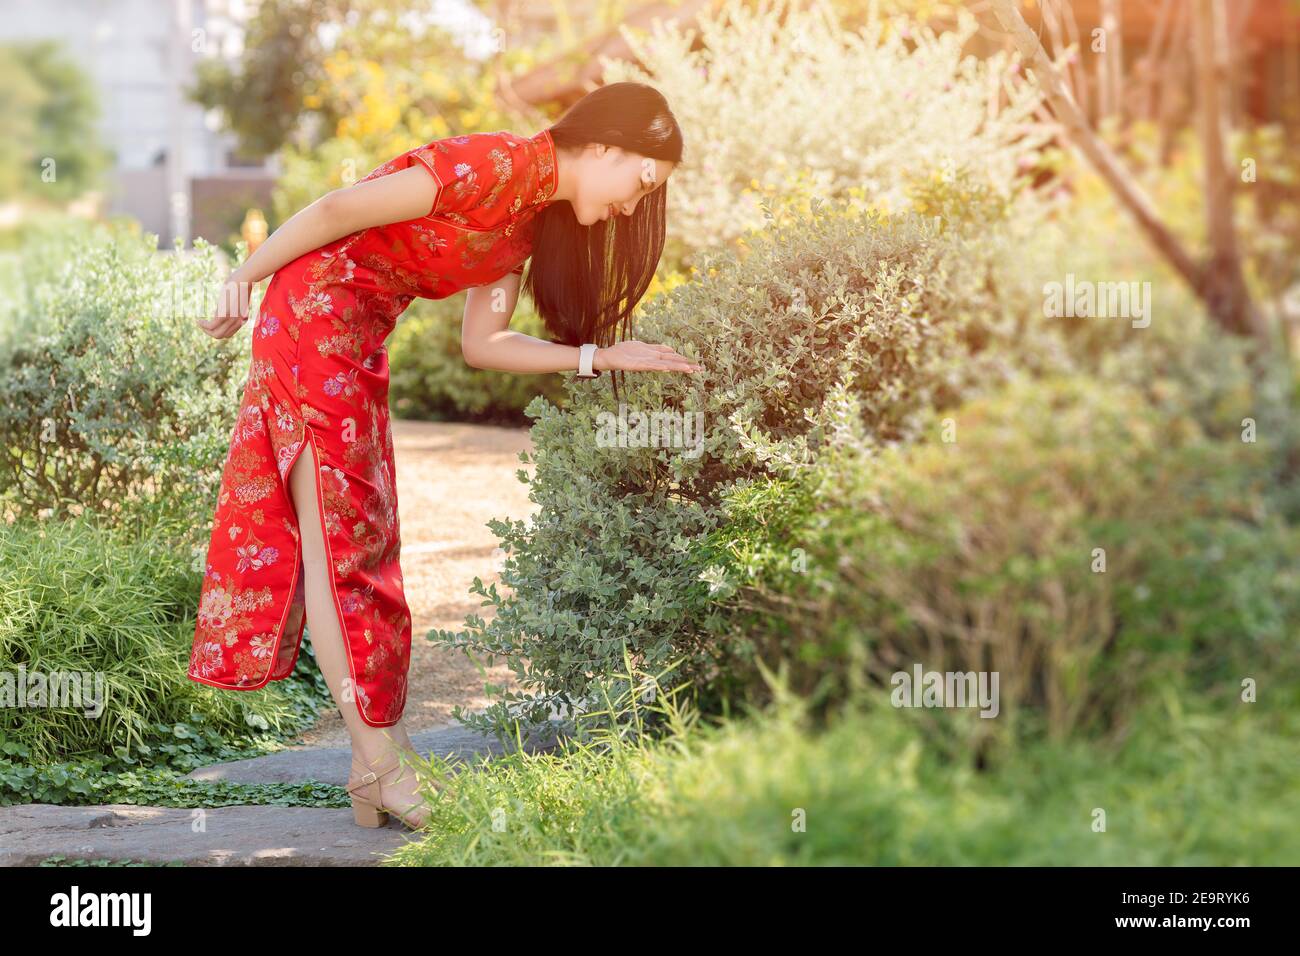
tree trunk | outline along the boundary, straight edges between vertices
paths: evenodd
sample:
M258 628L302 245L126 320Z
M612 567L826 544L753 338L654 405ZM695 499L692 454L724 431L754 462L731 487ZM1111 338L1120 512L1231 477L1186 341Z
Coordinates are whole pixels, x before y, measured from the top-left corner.
M1112 94L1112 113L1122 127L1125 121L1126 91L1124 83L1124 51L1121 9L1121 0L1103 0L1103 25L1107 32L1107 62L1110 72L1110 83Z
M1063 86L1060 76L1051 63L1037 38L1016 9L1015 0L991 0L993 10L1003 27L1011 36L1022 57L1033 70L1038 83L1051 104L1071 141L1085 156L1131 214L1152 243L1192 288L1199 290L1201 283L1201 269L1182 244L1162 222L1149 199L1136 184L1136 179L1090 128L1086 119Z
M1147 49L1135 68L1140 89L1140 94L1130 115L1140 120L1152 121L1155 117L1155 96L1167 41L1170 35L1173 18L1175 0L1162 0L1162 5Z
M1189 0L1179 0L1172 42L1160 74L1158 121L1158 154L1161 167L1168 167L1172 161L1174 141L1182 123L1187 99L1186 93L1187 51L1191 44L1190 35L1190 9Z
M1223 326L1236 333L1267 337L1262 318L1251 301L1242 271L1233 216L1233 194L1237 176L1236 167L1229 164L1225 131L1227 48L1226 20L1223 0L1195 0L1194 25L1196 71L1202 148L1205 172L1205 197L1207 236L1210 254L1204 273L1202 294L1211 310Z

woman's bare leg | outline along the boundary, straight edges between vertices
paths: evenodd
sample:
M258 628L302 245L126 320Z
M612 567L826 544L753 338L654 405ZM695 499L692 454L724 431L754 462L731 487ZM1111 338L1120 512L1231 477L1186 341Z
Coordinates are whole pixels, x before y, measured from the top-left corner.
M351 672L331 587L331 578L319 514L316 484L319 474L311 439L304 439L304 448L290 472L289 484L301 534L306 623L315 656L351 736L353 756L375 766L390 754L412 750L409 737L401 721L391 727L379 728L370 726L362 720L353 694L347 693ZM417 777L408 769L401 773L386 777L383 783L383 798L399 811L422 801L416 792Z

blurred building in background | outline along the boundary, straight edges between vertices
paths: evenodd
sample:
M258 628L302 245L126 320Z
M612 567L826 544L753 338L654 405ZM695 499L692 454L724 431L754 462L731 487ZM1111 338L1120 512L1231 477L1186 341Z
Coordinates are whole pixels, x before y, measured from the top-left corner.
M6 0L0 23L0 42L51 40L64 44L70 57L91 76L101 104L100 137L116 156L103 201L103 213L133 216L148 231L159 234L159 248L169 248L177 236L188 245L196 235L220 241L239 226L221 221L216 211L255 204L266 206L275 174L273 164L237 156L235 137L219 132L214 118L184 96L183 89L194 82L196 65L206 56L237 59L242 50L243 25L257 5L241 0Z

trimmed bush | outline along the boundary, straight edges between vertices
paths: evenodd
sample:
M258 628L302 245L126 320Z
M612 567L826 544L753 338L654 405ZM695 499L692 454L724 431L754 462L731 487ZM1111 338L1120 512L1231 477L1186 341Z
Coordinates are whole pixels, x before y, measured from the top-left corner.
M136 518L193 515L214 505L234 415L248 368L247 345L244 335L216 344L194 325L195 318L210 315L221 272L214 248L200 241L194 254L158 254L154 235L98 226L71 242L63 235L57 256L39 241L22 254L24 285L11 293L14 326L0 348L0 444L4 457L0 475L0 505L13 516L64 515L90 510L121 524Z

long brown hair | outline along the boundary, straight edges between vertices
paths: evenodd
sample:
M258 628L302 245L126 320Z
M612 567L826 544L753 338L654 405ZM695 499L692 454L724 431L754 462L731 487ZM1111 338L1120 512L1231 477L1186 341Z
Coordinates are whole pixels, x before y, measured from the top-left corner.
M591 343L604 347L631 334L631 313L653 279L665 243L667 181L643 197L630 217L620 216L586 226L579 223L569 202L553 203L537 215L531 260L523 284L553 341L568 345ZM638 82L617 82L600 87L573 104L549 130L557 150L580 148L590 143L604 143L655 159L680 163L683 149L682 133L664 97L652 87Z

